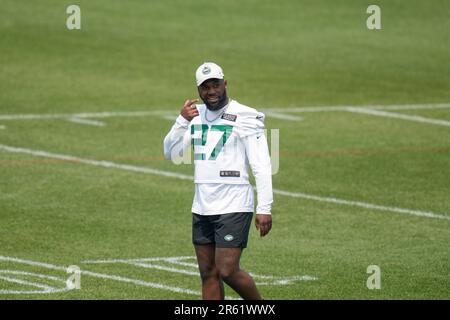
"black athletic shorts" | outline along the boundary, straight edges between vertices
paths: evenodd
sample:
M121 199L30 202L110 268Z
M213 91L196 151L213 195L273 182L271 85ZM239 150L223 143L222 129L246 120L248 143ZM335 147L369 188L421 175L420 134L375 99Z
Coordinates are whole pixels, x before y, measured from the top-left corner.
M193 213L192 228L192 239L194 245L214 244L218 247L231 248L244 248L247 246L248 236L253 214L252 212L238 212L234 213L230 213L217 215L200 215Z

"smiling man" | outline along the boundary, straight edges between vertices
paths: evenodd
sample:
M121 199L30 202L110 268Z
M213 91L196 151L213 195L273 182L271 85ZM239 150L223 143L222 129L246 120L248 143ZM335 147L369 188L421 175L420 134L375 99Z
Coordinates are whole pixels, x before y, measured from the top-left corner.
M247 246L248 236L254 210L254 195L253 188L249 181L248 168L249 164L255 178L257 193L257 202L255 225L261 236L265 236L272 227L271 209L273 201L270 158L266 138L264 134L264 114L230 99L227 94L227 84L221 67L211 61L198 66L196 73L196 82L199 95L204 104L197 104L198 99L187 100L181 110L180 114L164 141L164 153L167 160L179 156L178 150L186 150L186 141L192 141L194 152L195 176L194 174L195 192L192 208L192 238L197 258L202 284L202 299L224 299L223 280L244 299L259 300L261 296L251 276L240 268L239 263L243 249Z

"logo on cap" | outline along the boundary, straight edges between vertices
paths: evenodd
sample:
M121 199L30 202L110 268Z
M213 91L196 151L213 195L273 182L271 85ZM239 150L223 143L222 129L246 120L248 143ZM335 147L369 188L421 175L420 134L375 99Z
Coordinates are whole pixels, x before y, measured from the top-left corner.
M210 73L211 71L210 67L208 66L204 66L203 70L202 71L203 74L206 75Z

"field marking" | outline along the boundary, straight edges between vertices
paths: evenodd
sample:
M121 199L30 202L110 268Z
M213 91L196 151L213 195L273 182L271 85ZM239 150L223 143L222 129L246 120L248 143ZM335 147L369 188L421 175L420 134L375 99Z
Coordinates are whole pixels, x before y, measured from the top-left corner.
M35 156L48 158L61 160L70 162L81 163L95 166L118 169L143 173L163 176L187 180L193 180L192 176L166 171L159 170L146 167L140 167L129 165L113 163L114 162L93 160L67 155L57 154L44 151L32 150L30 149L18 148L0 144L0 150L2 150L13 153L20 153L29 154Z
M93 272L85 270L80 270L81 274L93 277L102 279L106 279L148 287L165 290L173 292L188 294L192 295L201 296L201 292L193 290L172 286L165 285L160 283L146 281L125 277L115 275L111 275ZM0 256L0 261L4 261L17 263L40 267L52 270L65 271L68 269L64 267L56 265L28 260L12 257Z
M284 112L303 113L328 112L343 111L348 111L347 108L363 108L379 110L423 110L442 109L446 109L450 108L450 103L438 103L436 104L414 104L392 105L351 105L329 106L305 107L293 107L285 108L287 107L277 108L261 108L261 110Z
M280 155L283 158L318 157L330 157L353 156L361 156L384 155L403 153L450 153L450 147L430 147L428 148L410 148L376 149L339 149L327 151L316 151L294 152L281 152ZM0 159L0 165L22 165L45 164L63 164L67 162L66 160L62 160L45 158L46 159ZM109 160L126 161L130 160L133 161L165 161L165 156L161 155L159 156L111 156Z
M72 118L68 118L67 120L74 123L84 124L89 125L102 127L106 125L105 123L97 120L90 120L85 118L71 117Z
M150 263L129 262L123 262L126 264L132 265L149 269L154 269L166 271L174 273L178 273L182 274L195 276L199 276L199 272L191 271L183 269L176 268L159 265Z
M433 104L429 103L431 104L413 104L391 105L384 105L366 106L371 109L384 110L420 110L441 109L446 109L450 108L450 103L439 103ZM354 106L352 107L356 107L358 106Z
M174 264L189 267L198 268L198 264L196 263L192 263L180 261L181 260L186 260L186 259L190 260L195 259L193 260L197 261L196 257L195 257L189 256L191 257L171 257L167 259L169 261Z
M147 263L149 258L138 259L118 259L96 260L86 260L81 263L94 264L115 264L119 263L131 265L139 267L154 269L194 276L199 276L198 265L193 263L183 263L178 260L192 260L196 261L196 256L189 256L187 257L164 257L150 258L153 261L163 261L175 265L180 265L186 267L182 269L173 267L158 265L151 263ZM259 279L266 280L265 282L257 282L258 285L287 285L297 281L311 281L318 280L318 278L314 276L308 275L280 276L266 275L261 275L253 273L249 273L255 280ZM193 271L188 268L195 268L197 271Z
M4 276L0 276L0 279L6 281L23 285L36 287L44 290L21 291L17 290L0 290L0 294L35 294L50 293L54 292L54 288L36 283L9 277Z
M78 119L91 118L98 118L121 117L131 117L154 116L163 116L169 114L173 114L173 112L163 111L137 111L135 112L103 112L81 113L54 114L22 114L0 115L0 120L42 120L61 119L80 118Z
M450 147L435 147L419 148L415 148L409 147L411 148L375 149L370 148L360 149L339 149L327 151L316 151L294 152L281 152L279 156L284 157L328 157L351 156L360 156L381 155L385 155L401 153L428 153L426 152L436 153L441 152L446 153L450 152ZM27 162L24 159L23 162Z
M141 262L139 261L147 262L152 261L150 262L159 261L170 261L191 259L193 257L191 256L177 256L175 257L159 257L145 258L125 259L115 259L95 260L85 260L81 262L84 263L97 263L101 264L101 263L122 262Z
M288 113L304 113L346 111L350 108L363 108L379 110L418 110L441 109L450 108L450 103L440 103L432 104L429 103L425 104L415 104L393 105L352 105L330 106L303 107L275 108L259 108L260 111L277 118L288 120L301 120L302 118L291 115ZM78 118L76 119L98 118L121 117L134 117L155 116L174 121L178 113L173 111L161 110L154 110L152 111L103 112L64 113L48 114L6 114L0 115L0 120L40 120L63 119Z
M57 154L44 151L35 150L15 147L0 144L0 150L1 150L13 153L19 153L42 157L50 158L91 165L102 167L117 169L174 178L193 181L193 176L146 167L142 167L113 163L115 162L91 160L68 155ZM450 220L450 216L446 213L437 213L419 210L384 206L355 201L339 199L332 197L316 196L298 192L293 192L276 189L273 189L273 193L276 194L290 197L299 198L321 202L326 202L335 204L353 206L368 209L413 215L414 216L438 219L446 220Z
M303 119L304 118L300 117L284 113L273 111L266 110L262 110L266 117L284 120L293 121L302 121Z
M160 116L162 119L169 120L175 122L175 121L177 117L177 115L172 115L166 114L168 115L164 115Z
M6 128L6 126L2 125L0 125L0 130L5 130Z
M6 281L23 285L27 286L31 286L39 288L44 290L23 290L25 291L19 290L0 290L0 294L45 294L50 293L65 292L71 290L66 286L66 284L64 288L57 288L42 284L21 279L14 278L5 276L1 276L1 274L23 275L27 276L31 276L43 279L46 279L61 282L65 284L64 280L57 277L40 274L28 272L12 270L0 270L0 278Z
M445 126L450 126L450 121L443 120L437 119L427 118L420 116L412 115L408 115L396 113L377 110L373 109L363 108L354 108L350 107L345 110L350 112L357 113L361 113L365 114L392 118L405 120L417 122L426 123Z
M390 207L378 205L357 201L345 200L332 197L327 197L311 195L303 193L296 192L292 192L280 190L272 190L276 194L298 198L302 198L304 199L330 203L364 208L367 209L383 211L387 211L395 213L409 214L414 216L430 218L448 220L450 221L450 216L445 213L441 214L437 213L418 210L401 208L395 207Z

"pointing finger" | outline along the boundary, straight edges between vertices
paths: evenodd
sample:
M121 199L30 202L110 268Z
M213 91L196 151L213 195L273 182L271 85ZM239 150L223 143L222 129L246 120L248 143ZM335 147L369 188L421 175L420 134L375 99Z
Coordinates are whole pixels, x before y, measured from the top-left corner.
M191 106L200 100L196 99L191 99L193 100L189 100L186 105L189 106Z

